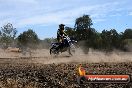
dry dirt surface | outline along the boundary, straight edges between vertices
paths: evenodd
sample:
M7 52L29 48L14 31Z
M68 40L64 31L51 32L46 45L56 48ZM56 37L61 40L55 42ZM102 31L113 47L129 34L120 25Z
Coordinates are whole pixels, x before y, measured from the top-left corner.
M32 51L31 56L27 52L24 56L22 53L14 52L4 51L0 49L0 63L30 63L45 64L62 63L79 62L95 63L106 62L132 62L132 52L122 52L116 51L109 53L106 54L106 53L98 51L94 51L90 50L88 54L84 54L82 50L81 52L81 49L77 49L75 54L73 56L69 56L67 52L63 53L62 53L58 56L57 57L53 57L49 54L49 50L45 49L38 50Z
M114 52L107 54L106 54L102 52L95 51L91 51L87 54L83 54L82 50L78 50L74 56L70 57L69 57L67 53L64 53L55 58L51 57L48 50L42 49L44 50L37 50L32 52L32 54L30 58L28 54L24 55L20 53L11 52L0 50L0 88L132 88L132 83L126 84L94 84L78 85L77 81L78 73L78 68L81 63L87 70L86 70L88 74L128 74L132 75L132 53L130 52Z

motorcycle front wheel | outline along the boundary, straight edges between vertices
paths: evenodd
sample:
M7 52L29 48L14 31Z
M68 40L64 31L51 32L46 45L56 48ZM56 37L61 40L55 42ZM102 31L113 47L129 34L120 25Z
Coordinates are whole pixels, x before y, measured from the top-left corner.
M69 55L73 56L75 53L75 46L73 45L71 45L68 50L69 54Z

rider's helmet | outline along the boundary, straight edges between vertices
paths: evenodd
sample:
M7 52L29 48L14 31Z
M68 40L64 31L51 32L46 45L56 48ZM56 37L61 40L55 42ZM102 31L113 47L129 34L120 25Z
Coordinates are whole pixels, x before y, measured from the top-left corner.
M59 27L61 30L64 30L64 26L66 26L64 24L60 24Z

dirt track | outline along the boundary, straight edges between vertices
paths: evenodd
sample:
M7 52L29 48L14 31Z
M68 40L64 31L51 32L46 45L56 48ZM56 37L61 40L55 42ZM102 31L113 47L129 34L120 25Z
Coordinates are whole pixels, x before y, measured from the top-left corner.
M87 54L84 54L81 50L77 50L74 56L69 57L68 53L63 53L58 56L59 57L54 58L49 55L49 50L43 49L42 50L38 50L34 51L33 52L31 56L27 53L26 55L22 55L21 53L13 52L4 51L0 50L0 59L1 59L0 63L9 63L7 62L12 63L37 63L44 64L61 63L78 62L96 63L105 62L131 62L132 60L132 52L114 52L107 54L106 54L102 52L95 51L91 51Z
M74 56L70 57L69 57L67 53L60 54L57 58L53 58L49 55L49 51L44 49L45 50L36 50L32 55L32 57L29 57L29 55L23 55L19 53L10 52L4 51L1 50L0 55L1 56L0 61L0 88L131 88L132 86L132 85L124 84L105 84L83 85L81 86L77 84L77 80L76 79L78 75L78 68L79 64L82 64L85 68L89 68L87 70L89 74L128 74L132 75L132 52L125 52L127 53L121 52L113 52L109 54L106 54L102 52L91 52L90 50L89 54L85 54L80 50L78 50L76 54Z

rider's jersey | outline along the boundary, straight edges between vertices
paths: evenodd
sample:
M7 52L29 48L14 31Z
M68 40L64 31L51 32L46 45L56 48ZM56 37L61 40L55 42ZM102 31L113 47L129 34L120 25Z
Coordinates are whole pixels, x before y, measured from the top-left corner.
M63 30L59 29L58 29L57 33L57 37L61 37L65 35L67 35Z

